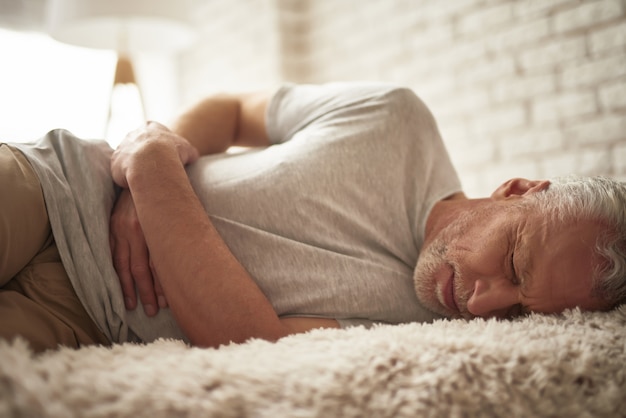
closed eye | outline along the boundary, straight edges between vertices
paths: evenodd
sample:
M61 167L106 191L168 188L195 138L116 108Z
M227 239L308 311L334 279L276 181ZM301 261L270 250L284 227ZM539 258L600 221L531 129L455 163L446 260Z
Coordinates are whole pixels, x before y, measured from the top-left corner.
M513 284L515 285L519 285L521 283L518 279L518 277L515 266L514 257L515 253L513 252L512 251L510 260L511 270L511 279Z
M513 306L512 306L508 313L508 317L512 318L524 315L526 315L531 311L521 303L519 303ZM515 254L514 250L511 254L510 262L511 268L511 278L513 285L519 286L522 284L517 273L515 264L514 259ZM519 293L523 295L523 289L521 288Z

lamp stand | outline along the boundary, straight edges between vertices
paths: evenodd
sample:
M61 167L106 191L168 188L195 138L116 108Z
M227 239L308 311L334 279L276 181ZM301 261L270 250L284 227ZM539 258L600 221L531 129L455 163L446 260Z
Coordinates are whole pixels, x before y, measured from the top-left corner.
M116 104L119 108L119 99L115 100L116 89L133 87L138 97L138 105L140 109L133 109L134 111L139 110L141 120L145 120L145 113L142 95L139 86L136 81L133 65L131 59L126 54L118 53L113 82L110 95L107 119L105 131L105 136L109 137L114 120L115 114L120 112L120 109L115 109ZM137 126L129 126L129 130L134 128Z

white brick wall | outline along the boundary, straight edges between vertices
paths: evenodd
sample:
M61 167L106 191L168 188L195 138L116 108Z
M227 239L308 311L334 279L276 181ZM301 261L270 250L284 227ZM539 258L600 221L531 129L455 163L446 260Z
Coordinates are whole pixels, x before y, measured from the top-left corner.
M378 80L396 82L413 88L431 107L469 196L487 195L501 182L511 176L539 178L570 173L610 175L626 181L626 2L621 0L210 0L196 0L198 4L197 23L202 33L197 45L180 58L182 98L187 101L216 90L273 87L282 80L301 82L322 82L338 80Z
M193 18L197 27L198 35L196 42L189 50L182 54L179 62L181 101L187 104L213 92L232 91L243 91L267 88L276 85L282 78L278 58L280 50L279 40L280 34L277 29L277 20L278 10L273 0L194 0L196 8Z

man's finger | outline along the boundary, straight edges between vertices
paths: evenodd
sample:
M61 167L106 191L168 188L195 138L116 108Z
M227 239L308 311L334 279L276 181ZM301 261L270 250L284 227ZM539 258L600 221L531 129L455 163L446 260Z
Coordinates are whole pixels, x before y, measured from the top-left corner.
M168 303L163 291L160 280L151 261L150 266L154 282L159 308L168 308Z
M124 299L126 309L131 310L135 309L137 304L137 294L136 296L134 281L130 269L129 251L128 246L121 243L113 243L112 246L113 261L114 267L118 275Z
M155 291L154 281L151 270L149 266L149 258L148 251L145 245L138 244L131 247L131 273L135 283L144 311L147 316L153 316L157 314L159 306L157 302L157 297Z
M147 316L153 316L157 314L158 310L158 305L151 274L148 273L147 270L135 267L132 274L135 282L144 311Z

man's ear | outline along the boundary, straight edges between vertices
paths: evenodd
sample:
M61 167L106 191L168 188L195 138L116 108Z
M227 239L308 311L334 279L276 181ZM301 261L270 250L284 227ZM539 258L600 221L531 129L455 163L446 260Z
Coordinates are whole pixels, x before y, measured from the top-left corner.
M506 199L512 196L521 196L542 191L548 188L551 183L547 180L530 180L522 178L515 178L507 181L501 185L493 192L491 197L496 200Z

